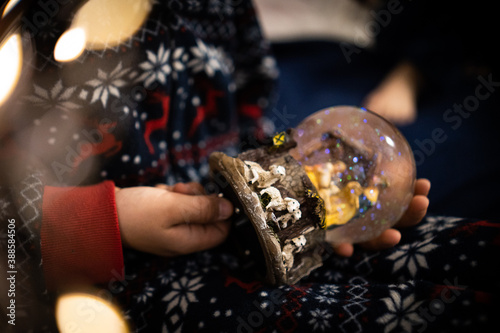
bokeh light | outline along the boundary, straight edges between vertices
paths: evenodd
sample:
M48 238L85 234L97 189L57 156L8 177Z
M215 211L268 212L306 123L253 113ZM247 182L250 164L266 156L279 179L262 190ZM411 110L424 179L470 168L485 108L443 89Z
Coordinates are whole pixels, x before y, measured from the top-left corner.
M150 12L152 4L151 0L88 0L77 12L72 23L72 29L79 28L85 30L87 49L100 50L116 46L128 39L140 28Z
M19 0L11 0L7 2L4 8L4 10L2 16L2 17L6 15L11 10L21 1Z
M77 332L84 333L88 332L97 333L125 333L129 332L126 324L115 307L108 302L94 295L85 293L69 293L59 296L56 307L56 318L58 327L61 333L68 333Z
M75 59L82 54L85 48L86 42L86 38L84 29L80 28L73 28L63 33L57 42L54 51L54 57L56 61L63 62L67 62Z
M6 39L4 43L0 45L0 107L12 92L16 86L21 72L22 64L22 54L21 37L16 32Z

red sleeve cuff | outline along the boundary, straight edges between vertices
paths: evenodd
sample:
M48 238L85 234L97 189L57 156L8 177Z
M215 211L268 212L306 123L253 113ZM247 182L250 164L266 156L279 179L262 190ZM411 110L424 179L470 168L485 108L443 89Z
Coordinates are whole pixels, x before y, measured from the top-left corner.
M81 187L56 187L46 186L44 190L43 203L43 213L41 235L41 245L43 264L47 288L52 291L58 287L79 283L103 283L116 280L116 276L123 276L124 272L123 254L115 198L114 182L107 181L96 185Z

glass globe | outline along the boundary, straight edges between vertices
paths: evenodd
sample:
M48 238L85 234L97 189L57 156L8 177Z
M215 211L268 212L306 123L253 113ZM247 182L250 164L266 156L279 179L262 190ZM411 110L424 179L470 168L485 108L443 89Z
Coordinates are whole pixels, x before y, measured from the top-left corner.
M374 238L397 222L406 210L413 196L416 173L415 161L409 144L397 128L383 118L363 108L348 106L339 106L320 110L305 119L290 133L297 145L288 152L302 165L324 202L326 215L323 227L327 229L325 238L332 243L346 242L355 243L366 241Z

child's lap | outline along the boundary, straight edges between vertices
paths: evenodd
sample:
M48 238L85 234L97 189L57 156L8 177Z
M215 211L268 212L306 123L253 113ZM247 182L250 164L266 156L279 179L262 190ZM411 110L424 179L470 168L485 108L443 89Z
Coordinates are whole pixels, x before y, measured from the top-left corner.
M115 284L114 292L132 326L140 331L169 331L245 332L270 331L284 332L295 331L326 331L338 328L343 331L421 331L446 327L458 331L486 325L492 314L497 300L499 275L492 267L500 267L497 253L500 242L500 223L440 217L429 217L418 226L403 231L403 240L397 247L381 252L371 252L358 248L352 258L341 258L331 255L320 268L296 285L275 287L264 284L254 277L251 270L245 270L234 256L219 250L209 251L170 260L133 253L127 255L125 281Z

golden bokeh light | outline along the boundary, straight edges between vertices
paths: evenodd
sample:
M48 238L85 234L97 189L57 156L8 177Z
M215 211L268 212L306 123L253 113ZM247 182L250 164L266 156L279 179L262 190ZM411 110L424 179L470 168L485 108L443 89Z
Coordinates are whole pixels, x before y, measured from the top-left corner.
M16 32L6 39L4 43L0 43L0 107L10 95L16 86L21 72L22 64L22 52L21 37Z
M152 0L90 0L77 11L71 28L81 28L85 31L86 37L86 49L100 50L116 46L128 39L141 27L150 12L152 5Z
M4 8L4 10L2 16L3 17L13 8L21 1L19 0L11 0L9 1L8 1Z
M56 317L57 323L60 333L80 332L81 333L125 333L129 332L126 324L116 308L108 302L96 296L85 293L69 293L59 297L56 307Z
M56 44L54 51L54 57L56 61L63 62L67 62L75 59L79 57L83 52L85 48L86 43L86 39L85 32L82 28L74 28L68 30L62 34Z

